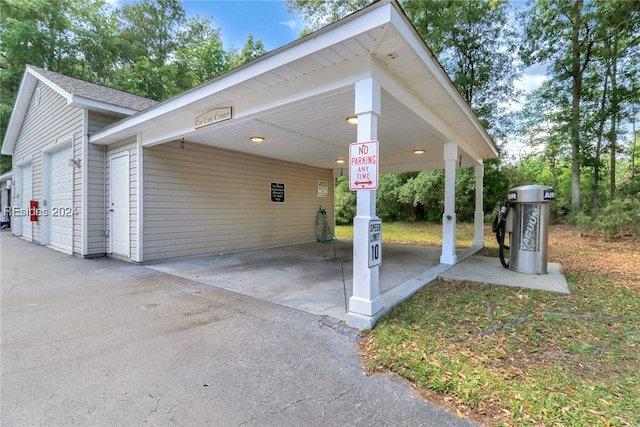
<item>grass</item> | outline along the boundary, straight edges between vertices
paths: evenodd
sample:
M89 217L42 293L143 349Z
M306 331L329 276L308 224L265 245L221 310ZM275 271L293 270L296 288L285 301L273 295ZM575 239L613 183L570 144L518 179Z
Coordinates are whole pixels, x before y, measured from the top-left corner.
M392 371L412 382L425 397L446 405L462 417L467 417L485 425L550 426L623 426L640 425L640 365L637 354L640 349L640 286L620 286L605 273L597 274L573 268L564 271L573 294L569 295L475 283L437 280L424 288L407 302L397 307L368 332L362 346L368 372ZM383 224L383 241L433 245L440 244L440 227L421 224ZM473 236L473 226L462 225L458 229L459 240L471 242ZM495 245L488 235L486 254L495 253ZM349 237L349 228L339 227L336 233L343 238Z
M405 243L428 246L440 246L442 243L442 230L439 225L420 223L412 223L399 222L395 223L383 223L383 229L382 234L383 242L392 243ZM456 231L456 238L458 247L471 247L474 233L473 224L458 224ZM353 227L349 225L338 225L335 229L335 234L338 239L352 239L353 235Z

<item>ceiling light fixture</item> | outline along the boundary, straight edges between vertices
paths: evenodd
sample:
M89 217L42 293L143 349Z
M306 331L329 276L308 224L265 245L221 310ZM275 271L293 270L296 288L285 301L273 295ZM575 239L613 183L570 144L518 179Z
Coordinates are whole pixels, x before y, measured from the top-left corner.
M350 116L346 118L346 121L351 124L357 124L358 122L358 117L356 116Z
M412 152L415 154L423 154L427 151L423 149L414 149Z
M264 141L265 139L264 137L258 136L253 136L248 139L252 140L250 141L256 143L260 143Z
M336 161L336 163L341 164L345 163L345 159L341 158L337 158Z

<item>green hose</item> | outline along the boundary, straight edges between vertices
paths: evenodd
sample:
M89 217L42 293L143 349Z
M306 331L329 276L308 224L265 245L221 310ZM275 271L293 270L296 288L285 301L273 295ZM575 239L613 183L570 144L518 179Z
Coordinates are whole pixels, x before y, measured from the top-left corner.
M329 243L335 240L335 237L328 223L326 210L320 207L319 211L317 212L316 219L316 238L318 242Z

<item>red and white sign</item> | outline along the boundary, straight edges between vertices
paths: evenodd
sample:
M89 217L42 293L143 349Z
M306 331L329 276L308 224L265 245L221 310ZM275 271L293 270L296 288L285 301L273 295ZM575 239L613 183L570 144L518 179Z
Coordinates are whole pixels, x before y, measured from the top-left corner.
M378 187L379 165L378 150L378 141L373 141L352 143L349 148L350 154L349 158L350 170L350 190L376 190Z

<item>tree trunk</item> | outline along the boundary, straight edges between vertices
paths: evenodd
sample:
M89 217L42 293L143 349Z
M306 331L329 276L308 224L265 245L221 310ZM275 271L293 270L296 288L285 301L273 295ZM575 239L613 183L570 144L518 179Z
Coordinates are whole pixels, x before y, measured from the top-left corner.
M580 143L580 103L582 80L581 53L580 38L580 30L582 23L581 17L583 6L583 0L577 0L574 6L572 44L572 75L573 79L571 117L571 159L572 209L575 214L581 210L581 197L580 180L581 166Z
M632 123L632 132L633 138L631 154L631 176L635 178L635 158L636 154L637 138L635 123L636 123L636 114L635 107L634 107Z
M616 162L617 140L617 119L619 107L619 95L617 89L617 81L616 77L617 69L617 61L618 53L617 38L614 34L612 44L613 42L611 59L612 63L611 82L611 111L611 124L609 136L610 144L610 198L613 199L616 191Z
M599 200L600 172L601 162L600 160L602 148L602 142L604 135L604 125L606 118L606 100L608 99L609 91L609 78L611 71L610 63L606 71L604 84L600 107L600 117L597 134L594 164L594 174L592 208L596 212L600 205Z

